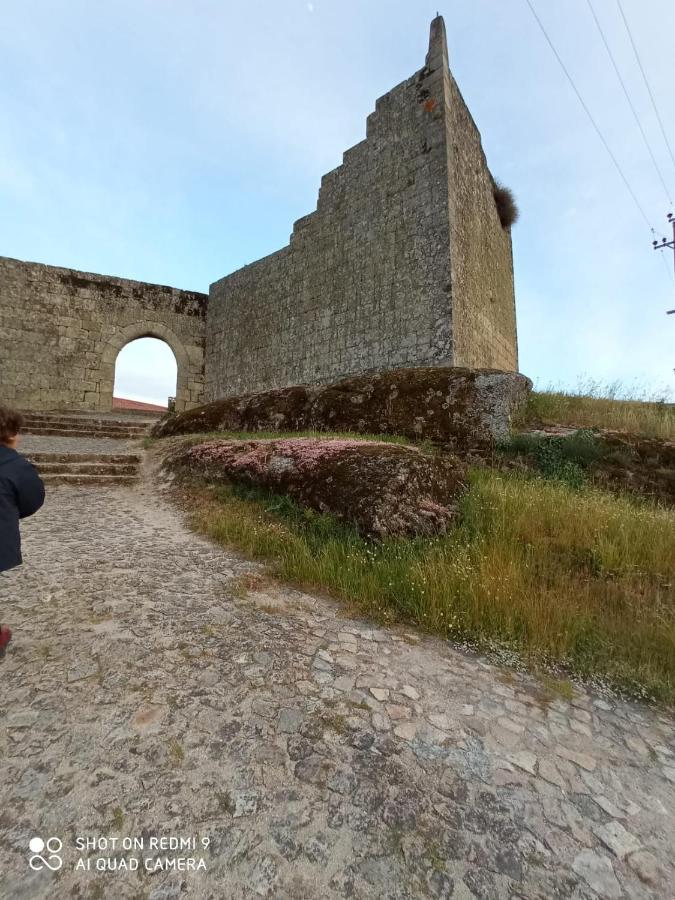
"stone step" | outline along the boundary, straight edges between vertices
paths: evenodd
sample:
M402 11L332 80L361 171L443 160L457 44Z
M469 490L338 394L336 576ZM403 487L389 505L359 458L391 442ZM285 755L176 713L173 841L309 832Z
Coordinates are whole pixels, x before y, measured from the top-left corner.
M155 421L152 417L144 418L140 418L136 417L132 418L114 415L83 414L55 411L51 412L47 411L43 412L25 411L23 414L24 418L28 419L44 421L45 420L58 420L81 421L104 423L108 423L127 424L131 426L141 426L147 422Z
M143 419L137 417L131 418L113 415L83 414L56 411L52 412L37 412L25 411L23 414L24 418L38 420L72 420L105 423L111 422L121 424L128 424L134 426L139 426L143 424L147 421L155 421L151 418Z
M89 438L109 438L121 440L139 439L145 435L145 431L135 432L124 430L86 430L79 427L51 427L26 424L23 429L23 433L44 436L82 437Z
M138 480L136 476L124 475L97 475L75 474L53 474L42 477L45 484L52 485L74 485L89 486L102 485L117 486L134 484Z
M139 472L137 464L84 463L65 462L61 463L51 462L53 463L41 463L36 466L42 478L57 475L135 475Z
M151 422L133 422L111 419L92 419L84 417L75 417L67 416L27 414L24 418L24 432L37 434L41 433L50 434L65 432L69 434L76 432L106 436L118 436L123 437L136 436L140 437L148 432Z
M37 427L49 427L78 428L92 430L118 430L131 431L141 433L146 431L150 424L130 423L111 421L107 422L103 421L92 421L85 419L74 419L48 418L42 419L25 417L24 422L26 426Z
M148 429L138 429L114 426L110 427L96 426L98 427L89 427L87 423L65 423L51 422L47 423L25 422L23 430L28 433L35 433L43 431L51 431L55 430L69 433L74 432L84 432L93 436L101 434L110 435L130 435L136 437L141 437L148 433Z
M108 414L101 414L81 412L57 411L34 411L26 410L21 413L25 419L44 421L51 420L83 421L95 423L112 423L139 427L156 421L158 417L148 415L141 417L137 415L131 416L119 415L114 413Z
M37 465L48 463L87 463L136 464L140 463L141 457L135 454L114 454L92 453L70 453L48 452L31 452L25 454L30 461Z
M68 453L48 452L38 452L26 455L36 466L44 483L51 485L59 484L64 485L122 485L134 483L137 479L141 457L136 454Z

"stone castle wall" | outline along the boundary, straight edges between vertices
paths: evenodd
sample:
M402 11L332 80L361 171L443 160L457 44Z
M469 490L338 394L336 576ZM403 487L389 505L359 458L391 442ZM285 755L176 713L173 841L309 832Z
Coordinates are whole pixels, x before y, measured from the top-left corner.
M0 257L0 401L25 409L111 409L115 361L121 348L138 337L152 336L165 340L174 352L178 364L177 409L189 409L203 400L206 295L157 285L87 273Z
M439 16L433 23L426 67L379 99L367 122L366 139L345 153L342 165L322 178L316 211L295 223L289 246L226 277L211 286L207 318L206 397L210 399L302 383L326 383L348 375L408 366L459 365L517 370L516 330L510 231L501 227L493 195L493 182L481 147L480 136L449 71L444 25Z
M208 399L295 384L327 382L352 373L422 364L448 364L452 357L450 306L450 258L444 145L441 131L420 100L421 81L414 76L381 99L367 122L367 138L345 153L343 164L323 177L316 211L295 223L289 246L222 279L211 287L207 320L207 395Z
M115 359L124 345L137 337L155 336L169 343L178 361L177 410L190 409L203 401L293 385L326 383L354 375L419 366L463 366L516 371L518 362L510 230L500 224L493 193L494 183L482 149L480 135L450 73L443 19L434 19L425 67L378 100L367 121L366 138L344 154L342 164L322 178L316 210L296 222L287 247L214 283L207 295L160 286L0 258L0 400L28 409L62 408L111 409Z
M518 371L518 356L512 250L510 230L501 226L494 199L494 183L484 156L479 132L452 76L448 71L447 80L448 105L446 111L450 209L450 236L452 284L453 366L487 367L508 371Z

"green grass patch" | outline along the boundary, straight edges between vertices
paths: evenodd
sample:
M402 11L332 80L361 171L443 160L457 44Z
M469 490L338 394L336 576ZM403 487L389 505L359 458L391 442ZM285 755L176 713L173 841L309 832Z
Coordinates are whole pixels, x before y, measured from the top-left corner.
M586 482L586 469L593 463L608 456L608 450L591 429L580 429L570 435L560 436L527 433L514 435L498 449L506 456L519 455L528 457L540 474L547 478L561 481L575 488L581 488Z
M544 698L551 701L559 698L566 701L572 701L575 696L574 686L566 679L559 679L552 677L547 673L541 673L539 677L544 691Z
M248 489L230 487L194 488L200 498L191 504L194 526L222 543L269 563L273 575L303 588L328 592L382 622L407 621L445 637L471 640L482 646L502 645L517 649L533 667L561 664L584 676L600 676L632 692L668 701L675 699L675 568L675 512L589 488L575 490L565 483L486 470L472 471L470 489L461 502L461 522L451 533L434 539L365 541L356 532L330 518L299 507L293 501Z
M169 758L174 766L178 766L185 760L185 752L181 744L175 740L169 740L168 750Z
M534 423L555 424L585 428L603 428L667 440L675 440L675 404L664 399L625 399L618 395L627 392L619 385L605 386L591 382L581 385L574 393L551 389L532 393L526 406L519 415L518 421L522 426Z

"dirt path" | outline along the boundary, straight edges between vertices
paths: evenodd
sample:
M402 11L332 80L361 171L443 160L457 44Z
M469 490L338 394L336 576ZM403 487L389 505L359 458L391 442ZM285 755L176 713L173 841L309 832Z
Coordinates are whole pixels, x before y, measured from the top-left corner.
M25 530L25 568L0 581L2 617L14 626L16 641L1 666L0 745L3 802L0 812L0 896L4 898L285 898L572 898L670 897L675 883L675 727L672 719L650 709L580 694L573 702L546 702L535 682L455 651L443 643L384 631L345 617L331 603L277 587L243 592L240 580L256 568L185 530L180 515L146 485L135 488L56 488ZM31 870L29 840L59 837L62 868ZM158 850L150 845L155 836L197 838L197 850ZM115 850L79 850L76 841L88 837L117 838ZM131 870L95 872L97 858L125 859ZM128 851L119 845L125 837L145 845Z

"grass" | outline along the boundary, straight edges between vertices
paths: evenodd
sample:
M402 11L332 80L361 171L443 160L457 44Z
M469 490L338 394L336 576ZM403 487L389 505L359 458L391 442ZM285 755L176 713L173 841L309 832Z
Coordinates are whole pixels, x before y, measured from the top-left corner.
M596 382L588 381L579 385L576 391L568 392L550 388L544 391L533 392L520 418L523 425L539 422L566 426L603 428L668 440L675 440L675 404L664 399L649 398L645 395L638 397L639 391L632 389L633 397L627 396L632 391L619 384L604 385Z
M352 432L310 430L294 431L218 431L193 433L183 436L192 443L199 443L210 440L281 440L301 438L311 438L324 440L339 439L383 442L408 445L425 446L425 442L415 442L402 436L387 434L372 434ZM146 449L154 445L159 439L150 437L143 440Z
M330 518L299 507L289 500L238 487L198 488L199 502L190 501L192 519L197 529L251 557L268 561L273 576L307 589L323 591L344 600L378 620L410 622L448 638L472 641L483 647L506 646L518 650L533 669L557 664L579 675L600 677L633 693L670 702L675 700L675 572L674 511L587 488L574 489L565 483L484 469L471 472L471 488L462 500L460 524L449 534L435 539L393 540L372 544Z
M557 679L552 677L547 673L541 673L540 678L543 690L544 690L543 699L548 700L552 700L558 698L568 701L574 700L575 694L573 685L567 679Z
M169 740L168 751L171 762L175 766L179 766L184 761L185 753L181 744L175 740Z
M343 735L347 731L346 716L336 713L331 713L323 716L321 720L326 727L329 728L339 735Z
M580 429L567 436L555 436L529 433L515 434L498 449L505 456L523 455L531 459L539 473L546 478L557 479L577 488L583 486L587 480L586 470L591 464L609 456L610 452L590 429Z

